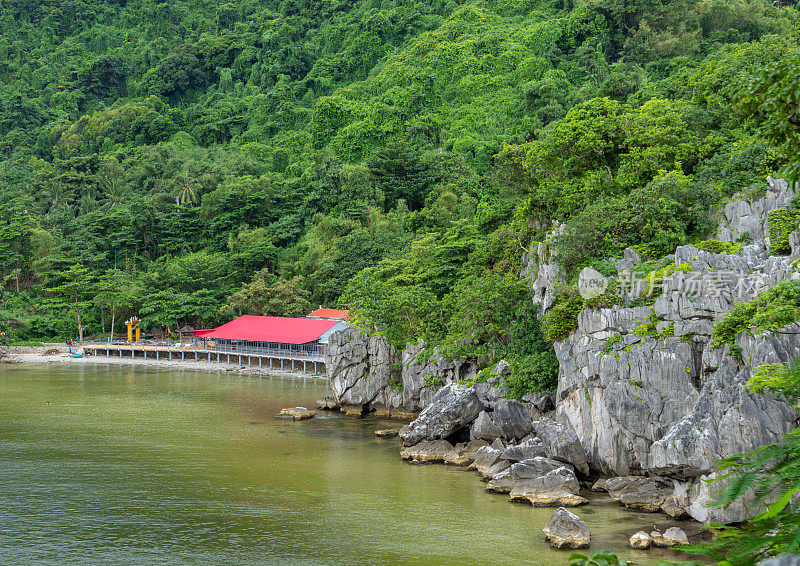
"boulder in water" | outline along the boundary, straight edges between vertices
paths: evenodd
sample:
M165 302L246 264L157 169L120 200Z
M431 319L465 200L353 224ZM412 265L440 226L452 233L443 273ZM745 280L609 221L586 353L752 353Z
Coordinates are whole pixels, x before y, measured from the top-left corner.
M588 548L590 544L591 534L589 529L585 522L576 515L563 507L559 507L555 512L546 526L543 530L546 540L554 547L558 549L567 548L575 549Z

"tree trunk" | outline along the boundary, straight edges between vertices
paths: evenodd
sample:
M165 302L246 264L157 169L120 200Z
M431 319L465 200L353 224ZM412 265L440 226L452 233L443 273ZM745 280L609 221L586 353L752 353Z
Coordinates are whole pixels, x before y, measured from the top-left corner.
M112 301L111 325L110 330L110 336L109 341L113 344L114 327L115 321L115 302L113 299Z
M79 309L78 297L77 292L75 297L76 301L76 316L78 325L79 335L79 345L82 345L83 339L83 329L81 321L80 308Z

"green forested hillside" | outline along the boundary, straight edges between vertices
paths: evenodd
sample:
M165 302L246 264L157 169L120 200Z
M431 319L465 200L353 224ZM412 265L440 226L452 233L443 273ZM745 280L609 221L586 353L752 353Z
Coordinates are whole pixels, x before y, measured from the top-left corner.
M787 152L758 138L759 119L735 112L738 86L767 64L796 57L800 35L795 7L763 0L483 0L415 2L404 0L234 0L227 2L136 0L8 0L0 5L0 256L2 324L14 340L74 337L76 300L89 333L108 332L113 309L116 321L140 313L147 328L215 324L241 313L295 315L320 304L348 306L399 344L422 337L453 355L514 359L520 390L552 381L555 363L518 275L523 251L559 220L574 228L564 240L564 263L570 270L618 255L629 245L654 258L681 243L707 238L709 208L783 166Z

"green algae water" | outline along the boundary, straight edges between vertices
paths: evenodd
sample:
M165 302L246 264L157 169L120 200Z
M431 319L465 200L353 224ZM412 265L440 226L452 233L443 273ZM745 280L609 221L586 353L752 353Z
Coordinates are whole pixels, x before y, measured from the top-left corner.
M399 460L398 441L374 438L373 431L386 423L331 416L296 423L274 418L283 406L310 405L329 390L325 381L126 366L0 365L0 564L366 564L565 564L570 552L553 551L545 544L541 530L554 510L509 503L506 496L486 494L476 474L445 466L410 466ZM613 549L641 564L657 563L656 554L626 550L627 536L642 528L665 525L664 516L628 513L599 495L577 512L592 528L592 549Z

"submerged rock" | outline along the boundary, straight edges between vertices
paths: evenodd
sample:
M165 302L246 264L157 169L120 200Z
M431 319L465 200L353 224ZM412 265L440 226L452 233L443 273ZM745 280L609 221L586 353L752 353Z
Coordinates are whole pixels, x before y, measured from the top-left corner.
M304 420L313 418L316 414L316 411L310 411L304 407L296 407L290 408L282 409L277 416L283 418L291 418L294 420Z
M398 436L398 430L393 428L385 429L376 430L375 433L376 436L385 438L389 438Z
M647 533L643 531L639 531L630 537L629 544L630 548L635 549L647 549L651 547L652 541L651 537Z
M575 549L588 548L590 544L591 533L586 523L573 513L562 507L555 511L548 524L543 530L546 540L553 546L558 549L567 548Z
M474 389L454 384L443 387L435 394L431 403L419 416L416 420L410 423L408 432L404 439L405 446L411 446L424 439L431 440L442 439L447 437L468 425L479 415L483 408Z
M401 457L406 460L410 460L414 463L436 463L443 462L446 455L453 451L453 446L448 442L444 440L435 440L431 441L423 441L413 446L404 448L401 452Z
M684 531L678 527L669 527L663 534L657 531L653 531L660 536L652 537L652 539L654 546L663 547L670 547L681 544L688 544L688 538Z

